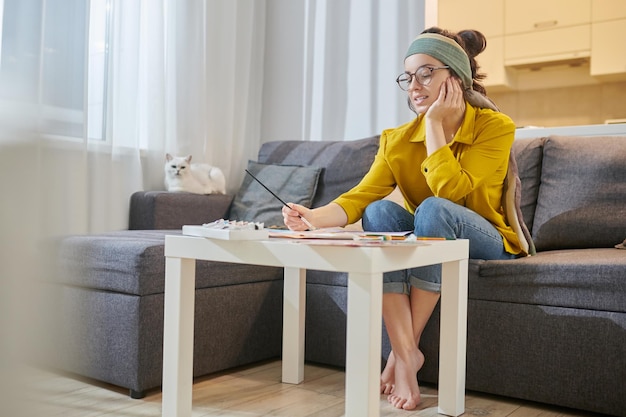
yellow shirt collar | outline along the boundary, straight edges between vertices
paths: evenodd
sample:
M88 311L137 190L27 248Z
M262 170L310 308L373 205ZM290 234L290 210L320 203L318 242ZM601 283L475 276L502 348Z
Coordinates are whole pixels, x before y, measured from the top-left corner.
M474 140L474 126L477 109L466 101L465 100L466 108L463 122L454 137L451 143L458 142L458 143L471 144ZM425 123L422 123L425 114L419 114L416 119L402 127L408 133L412 130L409 141L412 142L425 142Z

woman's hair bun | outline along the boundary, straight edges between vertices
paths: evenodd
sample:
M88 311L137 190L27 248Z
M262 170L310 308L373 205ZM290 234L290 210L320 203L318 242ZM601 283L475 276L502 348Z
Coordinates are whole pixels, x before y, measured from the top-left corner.
M462 30L456 34L462 39L464 48L468 54L471 59L475 57L485 50L487 44L485 36L481 32L474 30Z

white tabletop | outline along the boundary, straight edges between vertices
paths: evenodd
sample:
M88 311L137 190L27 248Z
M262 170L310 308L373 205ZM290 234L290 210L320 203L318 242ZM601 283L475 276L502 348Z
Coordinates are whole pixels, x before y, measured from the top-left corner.
M295 240L283 238L271 238L267 240L225 240L175 235L167 235L166 239L165 256L260 265L361 273L378 273L458 260L467 257L467 240L422 240L411 244L400 241L385 242L379 245L372 243L362 246L346 246L351 242L335 241L327 241L312 239Z

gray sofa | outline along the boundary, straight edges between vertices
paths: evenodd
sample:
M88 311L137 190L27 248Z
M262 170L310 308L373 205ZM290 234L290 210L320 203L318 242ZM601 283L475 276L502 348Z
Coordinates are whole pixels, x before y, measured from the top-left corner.
M521 209L538 251L537 255L510 261L471 261L469 275L467 389L620 416L626 415L626 270L626 251L614 247L626 238L626 137L550 137L518 140L513 145L522 184ZM138 192L132 196L129 229L99 235L66 237L59 246L60 271L54 286L64 330L58 332L56 364L66 370L128 388L134 398L160 386L162 365L164 268L163 241L165 234L179 233L182 224L199 224L227 216L234 196L177 194L162 192ZM282 270L275 268L197 261L194 377L281 356ZM378 146L378 136L350 142L267 142L260 148L257 161L266 164L299 165L322 167L312 204L319 207L358 182L371 163ZM340 367L345 365L346 275L326 272L307 271L306 360ZM419 376L420 381L436 383L438 367L438 310L426 329L422 342L427 361ZM383 362L390 351L388 340L383 332Z

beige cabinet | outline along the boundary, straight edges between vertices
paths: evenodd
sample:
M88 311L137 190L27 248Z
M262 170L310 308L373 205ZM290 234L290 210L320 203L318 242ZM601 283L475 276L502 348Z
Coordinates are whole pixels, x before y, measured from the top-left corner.
M510 89L514 82L514 76L511 71L504 66L504 36L490 37L487 42L487 47L484 52L477 57L477 61L480 67L478 71L487 75L482 83L488 92L495 92Z
M594 0L592 4L591 17L592 21L591 40L591 55L590 74L598 79L610 81L626 79L626 47L622 45L626 28L626 0Z
M538 64L586 59L590 56L591 42L591 0L505 0L505 53L504 60L505 66L530 66Z
M613 20L626 19L626 0L592 0L591 19L592 22L599 22Z
M463 29L477 29L487 36L487 48L477 59L482 71L488 75L483 84L491 91L513 88L525 88L522 79L528 71L521 69L558 65L562 73L561 80L576 79L578 83L594 83L598 80L626 80L626 48L622 44L626 30L626 0L473 0L438 0L438 26L455 31Z
M590 70L592 76L609 80L621 80L626 79L626 47L622 43L626 29L626 19L592 23L591 59Z
M510 87L510 76L504 65L504 18L504 0L475 0L471 2L464 0L438 0L438 27L456 32L466 29L472 29L477 30L484 34L487 40L487 48L476 59L480 67L479 72L485 73L488 77L482 82L488 91L496 91Z
M518 67L557 62L562 62L582 60L588 58L591 52L591 24L582 25L528 33L505 36L504 51L505 49L504 65Z
M505 33L506 35L557 29L573 26L588 24L591 22L591 0L505 0L505 15L504 19Z
M504 33L504 0L474 0L470 2L466 0L438 0L438 26L444 29L456 31L467 29L472 29L477 30L484 34L488 39L494 36L502 36Z

